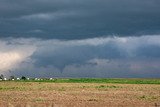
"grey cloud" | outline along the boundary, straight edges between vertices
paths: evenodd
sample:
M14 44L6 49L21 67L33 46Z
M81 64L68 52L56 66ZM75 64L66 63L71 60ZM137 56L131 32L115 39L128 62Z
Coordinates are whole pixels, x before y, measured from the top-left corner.
M133 60L135 59L129 60L113 60L108 63L108 60L104 59L96 59L96 63L97 62L99 63L95 65L89 64L82 64L78 66L75 64L69 65L65 67L62 73L61 74L60 70L52 66L44 67L35 67L27 65L28 66L21 66L21 69L18 69L12 73L19 76L24 75L32 77L71 77L75 78L76 77L83 77L81 78L88 77L93 77L104 78L108 77L121 78L130 78L128 77L135 78L158 78L160 77L159 66L159 61L157 60ZM95 63L95 59L91 60L93 61L92 63ZM91 63L91 61L89 62Z
M31 57L35 62L35 65L39 67L39 66L43 66L45 67L49 66L53 66L59 69L63 70L66 66L74 64L75 65L82 65L89 64L88 61L96 58L99 59L106 59L110 61L119 59L123 61L124 60L129 59L131 60L135 59L137 60L156 59L160 57L159 51L160 45L159 43L155 44L156 43L155 41L151 41L146 44L147 43L142 41L149 41L151 37L149 36L138 37L118 38L101 38L85 40L73 41L53 41L53 43L50 41L48 44L42 45L37 50ZM157 37L159 36L152 36L152 38L156 38L158 41ZM96 63L89 63L92 64L98 64Z
M82 0L24 0L26 1L18 0L0 0L0 72L4 73L8 70L13 70L12 74L21 76L22 75L47 77L51 76L62 77L160 77L160 64L160 24L160 1L156 0Z
M123 36L138 36L146 34L160 34L160 24L159 26L160 20L160 5L159 7L160 2L156 0L130 0L132 1L124 0L99 0L101 1L95 0L59 0L30 0L24 1L16 0L12 1L8 0L1 0L0 7L0 38L7 37L31 37L53 39L81 39L106 36L112 35ZM44 31L38 34L30 32L36 29Z
M54 45L53 48L49 46L47 47L50 47L48 51L48 48L47 50L43 48L38 50L32 55L32 59L35 60L35 64L39 66L45 66L52 65L59 68L59 69L63 69L65 66L73 64L80 64L80 65L91 59L95 58L106 59L124 58L125 56L125 54L121 51L123 50L118 49L117 46L112 43L109 43L105 44L97 46L91 46L87 45L77 46L60 46L60 47L55 49Z
M14 70L17 68L19 68L19 64L20 64L24 61L26 61L30 59L30 57L29 59L30 55L32 55L35 50L36 47L32 45L32 46L28 44L22 44L24 45L15 43L13 44L12 42L8 43L10 41L6 40L8 41L4 40L0 40L0 66L1 64L0 69L0 73L6 74L6 76L9 72L7 71Z
M160 46L154 45L147 45L145 46L141 46L137 49L136 53L137 51L136 56L144 58L160 58Z
M55 39L47 40L32 38L28 39L24 38L18 39L13 38L1 40L0 51L1 56L8 58L7 62L9 66L1 66L0 69L10 70L13 72L7 75L17 75L19 76L24 75L34 77L53 77L51 76L60 77L159 77L160 63L159 49L160 45L159 41L160 39L159 35L150 35L152 36L130 37L115 37L99 38L95 38L79 40L59 40ZM0 60L0 61L1 65L5 62ZM18 54L22 57L17 57ZM15 62L16 66L12 65Z

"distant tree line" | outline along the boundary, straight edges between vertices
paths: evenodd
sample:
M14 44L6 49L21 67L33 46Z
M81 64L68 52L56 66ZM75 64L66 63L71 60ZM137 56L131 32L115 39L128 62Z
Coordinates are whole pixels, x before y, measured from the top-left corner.
M23 76L20 78L16 78L16 77L12 75L13 76L10 76L8 80L25 80L28 79L24 76ZM6 79L2 73L0 76L0 80L6 80Z

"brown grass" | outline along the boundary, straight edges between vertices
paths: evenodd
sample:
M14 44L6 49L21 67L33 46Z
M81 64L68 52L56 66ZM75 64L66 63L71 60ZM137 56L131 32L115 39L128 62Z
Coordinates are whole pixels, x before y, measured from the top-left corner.
M160 85L156 85L140 84L141 85L135 84L113 84L91 83L54 83L22 82L0 82L0 107L160 107Z

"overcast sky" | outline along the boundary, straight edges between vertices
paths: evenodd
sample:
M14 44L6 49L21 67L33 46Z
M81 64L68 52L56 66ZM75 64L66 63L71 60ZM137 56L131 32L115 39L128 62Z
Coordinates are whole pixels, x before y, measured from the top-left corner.
M42 77L117 77L115 78L124 77L131 77L135 78L139 77L148 78L160 78L160 4L160 0L22 0L0 0L0 69L0 73L8 76L13 75L17 76Z

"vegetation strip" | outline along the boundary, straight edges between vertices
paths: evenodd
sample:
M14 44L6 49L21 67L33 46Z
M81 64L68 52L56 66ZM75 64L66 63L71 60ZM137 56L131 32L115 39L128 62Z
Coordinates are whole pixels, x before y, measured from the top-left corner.
M104 79L100 78L102 79L98 78L66 78L64 79L60 78L56 79L58 78L50 80L45 78L46 79L41 79L37 80L33 79L25 80L14 80L17 82L44 82L59 83L110 83L125 84L160 84L160 79L124 79L118 78L116 79L112 78L114 79L109 78L111 79L102 78Z

